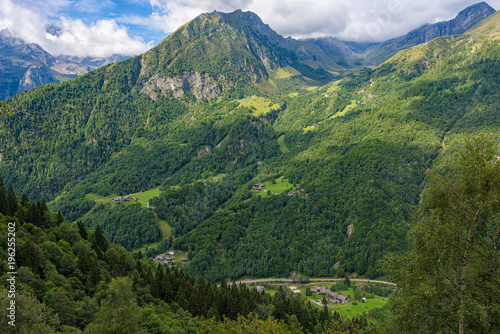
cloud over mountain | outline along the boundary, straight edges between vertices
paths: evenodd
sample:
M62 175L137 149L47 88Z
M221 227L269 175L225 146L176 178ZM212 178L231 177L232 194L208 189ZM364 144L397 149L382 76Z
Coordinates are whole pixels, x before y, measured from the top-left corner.
M295 38L329 36L338 37L345 40L367 41L382 41L405 34L409 31L426 23L433 23L443 20L449 20L456 16L459 11L477 2L473 0L443 0L439 1L427 0L416 1L412 0L386 0L382 1L362 0L341 1L337 0L317 0L305 2L300 0L262 0L238 1L216 0L207 1L203 0L149 0L154 12L148 17L130 16L122 20L126 22L148 26L152 29L159 29L166 33L171 32L184 23L201 13L215 10L222 11L232 11L236 9L255 12L276 31L285 36L291 36ZM493 0L488 3L494 7L500 6L500 0Z

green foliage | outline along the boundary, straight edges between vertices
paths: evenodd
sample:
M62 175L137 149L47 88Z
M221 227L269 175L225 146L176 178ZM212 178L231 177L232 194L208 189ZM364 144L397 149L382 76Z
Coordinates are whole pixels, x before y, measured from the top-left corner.
M132 290L132 282L127 278L116 278L110 283L105 296L101 303L100 310L95 316L95 320L86 327L86 332L91 333L138 333L139 329L140 309L136 302L134 294Z
M394 330L409 332L427 331L458 332L482 332L497 333L500 327L498 302L500 295L498 278L500 265L500 254L498 248L499 232L498 215L500 210L500 166L496 155L497 149L482 137L466 142L466 148L461 155L457 165L446 177L431 172L430 185L424 193L411 233L412 249L406 256L392 261L399 287L391 303L391 316L388 321Z
M45 212L47 216L54 216L54 224L36 226L25 213L36 204L18 202L18 210L14 216L0 213L0 239L7 239L8 223L16 222L16 232L18 276L16 282L16 328L6 325L8 317L3 317L0 326L8 333L113 333L159 332L164 333L192 333L199 329L208 330L231 328L252 328L263 331L275 329L285 333L296 333L301 326L309 331L326 329L330 319L308 303L286 296L283 291L273 297L242 286L228 286L224 279L219 286L201 277L195 278L188 276L181 270L156 264L140 255L134 257L122 246L108 241L98 227L95 231L82 233L83 225L64 221L57 226L57 213ZM8 285L4 274L0 288L0 303L5 311L10 299L5 291ZM0 265L6 269L8 254L5 242L0 249ZM279 310L272 318L270 310ZM38 202L41 209L46 206ZM289 321L292 316L295 320Z
M2 117L6 117L12 114L13 109L12 106L9 105L0 101L0 116Z
M116 203L111 209L109 205L101 204L95 207L93 211L86 217L85 224L91 228L95 228L96 232L94 236L99 248L105 253L108 247L104 241L104 234L113 242L118 242L128 250L138 248L145 244L152 243L160 241L162 237L156 216L150 210L143 208L139 203L130 204Z

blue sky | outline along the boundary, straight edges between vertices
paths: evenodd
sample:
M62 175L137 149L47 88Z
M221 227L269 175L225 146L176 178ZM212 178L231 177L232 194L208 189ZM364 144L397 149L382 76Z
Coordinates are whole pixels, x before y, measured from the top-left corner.
M381 41L404 34L423 24L452 19L461 10L477 2L476 0L317 0L0 0L0 29L8 29L15 35L29 42L37 43L52 54L105 57L115 53L133 55L142 53L158 43L176 29L201 13L216 10L227 12L237 9L254 12L275 30L286 37L302 38L326 36L332 36L347 40L370 41ZM46 33L46 25L54 25L62 28L61 33L57 36ZM500 0L487 1L495 9L500 8Z

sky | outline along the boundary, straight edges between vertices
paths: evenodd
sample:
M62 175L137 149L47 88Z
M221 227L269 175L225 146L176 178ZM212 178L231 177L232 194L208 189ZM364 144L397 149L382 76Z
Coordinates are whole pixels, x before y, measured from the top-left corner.
M330 36L345 40L364 41L382 41L402 35L426 23L433 23L454 18L463 9L479 1L476 0L284 0L106 0L0 0L0 30L7 29L16 36L28 42L38 44L53 55L68 55L84 57L107 57L113 54L134 55L141 54L160 42L179 27L202 13L215 11L231 12L237 9L255 12L270 27L285 37L304 38ZM61 28L59 34L48 33L46 27L53 25ZM500 9L500 0L489 0L488 4L496 9Z

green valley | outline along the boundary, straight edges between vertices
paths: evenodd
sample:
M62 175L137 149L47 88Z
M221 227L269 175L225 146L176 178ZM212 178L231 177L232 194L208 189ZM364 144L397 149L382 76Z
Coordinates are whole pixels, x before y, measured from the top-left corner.
M145 54L106 66L70 81L45 85L17 95L8 101L15 113L0 121L0 174L31 201L42 201L71 221L57 226L80 226L103 233L119 257L78 238L80 254L84 248L103 273L116 269L111 262L127 263L126 275L133 275L143 306L158 299L176 303L168 314L188 310L193 315L238 320L223 304L201 309L188 294L213 289L213 282L246 278L289 277L297 273L309 277L382 277L386 275L400 284L392 305L385 297L362 304L326 308L325 319L334 311L344 318L366 313L380 321L389 311L395 328L429 331L435 323L419 324L417 317L402 321L397 307L433 319L423 308L414 309L408 301L420 296L414 280L397 268L413 269L425 289L432 286L431 274L456 282L461 269L441 267L441 246L460 247L473 239L471 234L456 246L451 239L441 243L431 227L440 214L455 218L444 204L455 203L442 194L429 197L428 188L439 180L434 173L452 174L458 168L468 169L468 163L493 167L497 151L480 149L500 142L500 15L496 12L463 34L441 37L402 51L375 68L348 70L342 78L313 62L291 46L293 41L276 34L252 12L204 13L183 26ZM493 319L498 312L486 295L498 296L496 273L474 263L471 281L453 287L444 279L437 282L444 293L429 290L430 296L454 295L453 289L462 288L462 300L454 299L453 310L460 310L461 328L495 332ZM243 294L251 299L240 314L256 313L262 322L272 313L275 319L286 319L286 325L300 324L310 332L322 332L321 311L300 299L289 301L281 289L271 297L231 288L219 293ZM464 252L477 260L484 254L489 267L496 268L499 254L486 246L498 233L497 226L485 231L496 220L498 196L492 184L481 184L487 195L473 187L461 189L490 205L479 224L478 243ZM189 259L180 272L168 270L177 295L171 295L160 286L165 274L145 259L133 258L128 252L151 258L173 249ZM53 216L47 212L50 228L34 244L59 243ZM98 277L89 270L78 278L88 292L98 293ZM465 298L482 310L476 324L464 306ZM431 304L456 325L458 320L438 300ZM418 262L427 253L430 263L440 263L439 270ZM118 273L108 273L107 284L120 284ZM466 285L480 283L478 289L466 295ZM93 322L80 319L73 327L83 328ZM286 307L295 308L295 320L285 315ZM432 198L437 206L417 211ZM426 230L414 227L423 216ZM478 159L463 161L464 151ZM422 246L427 235L435 244ZM352 320L365 327L366 318ZM458 326L451 325L445 329L455 333ZM463 203L477 206L464 196ZM474 183L472 178L455 182Z

